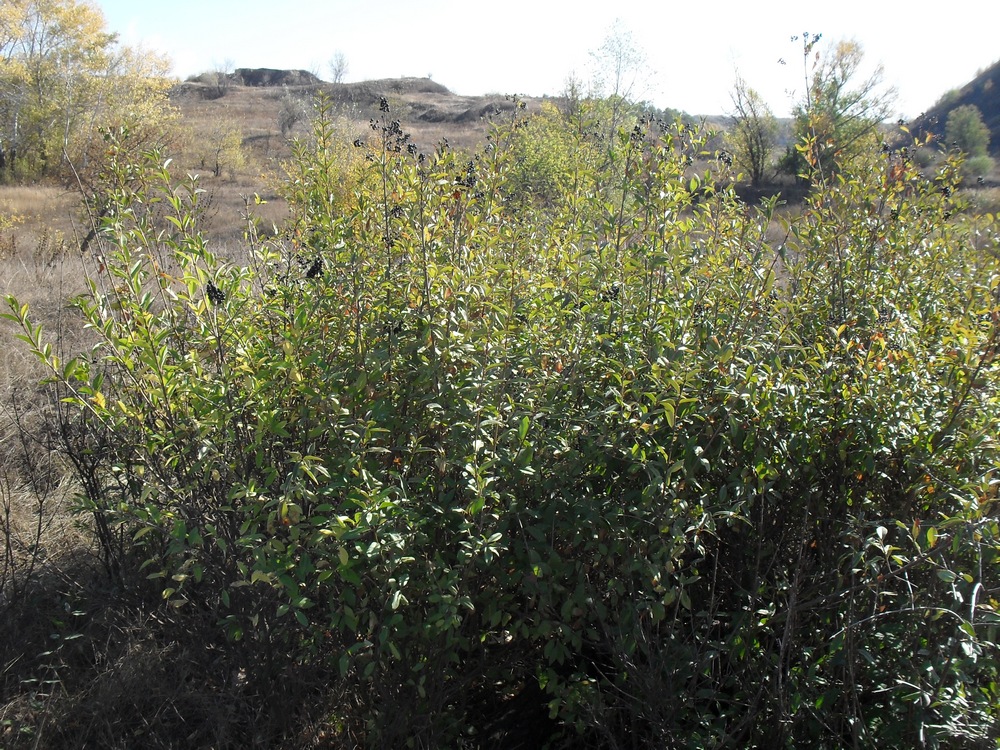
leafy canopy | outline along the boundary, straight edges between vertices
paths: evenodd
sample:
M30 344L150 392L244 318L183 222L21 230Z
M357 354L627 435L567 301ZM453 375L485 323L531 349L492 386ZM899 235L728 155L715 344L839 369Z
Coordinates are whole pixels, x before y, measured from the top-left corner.
M99 141L98 129L130 121L152 136L167 117L167 66L164 60L148 52L118 45L116 35L108 32L99 8L88 0L5 0L0 16L0 179L58 172L68 161L80 169L86 169L93 144Z
M945 136L947 144L951 147L955 147L963 151L971 158L987 156L990 139L990 133L982 117L980 110L974 105L964 105L954 109L949 113L946 123Z
M820 40L820 35L802 35L805 82L804 97L794 110L796 136L801 146L786 155L784 169L794 174L811 174L815 172L828 176L868 150L880 124L889 116L895 96L894 89L884 86L881 64L866 76L864 69L864 52L860 44L853 40L844 40L822 52L813 52Z

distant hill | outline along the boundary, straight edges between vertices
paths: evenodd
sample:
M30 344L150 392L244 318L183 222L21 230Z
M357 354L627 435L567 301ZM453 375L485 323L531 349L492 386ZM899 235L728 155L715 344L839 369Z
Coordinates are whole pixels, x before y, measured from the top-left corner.
M513 111L516 103L503 95L461 96L429 78L410 77L337 84L324 82L313 74L303 70L282 70L266 68L242 68L221 77L219 73L212 72L192 77L175 88L172 95L175 102L185 108L184 102L195 100L221 100L226 104L250 97L262 102L274 98L276 89L307 98L320 91L338 104L351 108L361 120L377 112L382 97L392 103L394 112L404 116L408 123L438 124L444 127L460 140L469 126L479 135L484 117ZM529 111L536 111L542 99L524 98Z
M460 125L475 123L492 114L513 111L515 102L499 95L475 96L462 96L455 94L444 86L428 78L396 78L341 84L322 84L319 88L338 103L355 105L360 108L376 107L382 98L405 105L407 120L412 121ZM533 110L538 106L537 101L530 101Z
M944 138L945 127L949 113L954 109L963 105L975 105L980 111L984 121L991 134L990 151L996 155L1000 155L1000 60L964 86L946 93L932 108L911 123L910 130L917 136L930 132L937 138Z
M282 182L283 165L292 155L292 140L309 134L309 115L315 95L322 92L332 101L337 137L345 144L379 137L372 132L371 123L385 117L399 121L415 147L428 154L446 140L453 149L470 154L483 146L493 118L508 119L517 103L502 94L461 96L429 78L408 77L336 84L323 81L307 71L248 68L225 73L210 71L176 84L169 95L179 114L184 133L171 155L178 174L197 174L206 193L204 227L208 237L223 244L242 242L247 208L244 197L258 194L267 202L252 209L264 228L281 225L287 219L287 205L276 186ZM216 159L225 147L226 138L235 133L242 139L239 160L213 174ZM524 98L527 113L538 112L544 99ZM383 97L391 108L387 116L379 107Z

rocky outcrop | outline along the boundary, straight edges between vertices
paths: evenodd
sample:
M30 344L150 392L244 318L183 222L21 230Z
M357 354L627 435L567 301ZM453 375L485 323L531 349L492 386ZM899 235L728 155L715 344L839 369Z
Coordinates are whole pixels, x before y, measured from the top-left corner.
M231 76L234 84L255 87L268 87L316 85L322 83L321 79L309 71L301 70L287 70L263 68L237 68Z

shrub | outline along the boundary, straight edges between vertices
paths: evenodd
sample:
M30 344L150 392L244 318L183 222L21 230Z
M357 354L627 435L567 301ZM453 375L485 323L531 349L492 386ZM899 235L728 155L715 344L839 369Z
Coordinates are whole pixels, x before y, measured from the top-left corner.
M970 157L976 157L987 156L990 139L990 132L984 121L979 108L974 105L963 105L952 110L947 117L945 138L949 145L964 152Z
M340 698L329 724L345 746L811 746L983 746L997 737L997 458L998 238L996 225L960 212L956 164L948 160L927 180L912 172L891 180L881 156L857 158L816 189L779 244L765 241L776 203L749 208L707 174L688 174L705 136L681 125L644 122L619 134L602 161L572 164L582 178L548 180L553 199L528 211L509 181L517 175L515 121L495 131L486 149L468 161L446 149L419 154L384 101L350 198L337 198L320 117L315 150L299 149L289 191L297 227L288 245L251 243L245 267L218 262L194 226L195 185L175 186L155 153L140 165L111 161L101 260L81 309L102 342L89 355L62 363L14 299L10 312L75 413L71 454L110 569L131 586L149 585L178 616L213 619L239 664L265 684L304 664L326 673Z
M967 158L962 165L962 174L968 180L978 180L989 177L992 173L995 165L993 159L987 155L981 155Z

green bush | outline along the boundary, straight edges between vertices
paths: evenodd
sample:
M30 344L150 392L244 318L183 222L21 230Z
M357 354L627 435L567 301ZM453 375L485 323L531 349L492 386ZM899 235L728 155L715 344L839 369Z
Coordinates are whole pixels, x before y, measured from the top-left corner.
M992 174L995 165L993 159L987 155L966 158L962 166L962 174L968 180L974 181L987 178Z
M175 186L155 153L140 165L111 162L101 260L81 309L100 342L87 356L61 363L14 299L11 314L75 411L69 447L109 565L124 582L152 587L175 616L214 621L243 669L270 679L287 677L291 664L317 667L338 697L328 724L344 746L724 747L991 746L998 736L997 640L1000 536L997 518L998 233L995 224L960 212L955 164L945 161L936 175L890 180L878 154L843 165L771 243L775 203L749 208L708 174L689 176L705 137L687 127L644 122L622 133L603 159L572 162L572 132L555 161L524 147L517 120L499 128L471 161L443 148L420 154L384 105L350 197L338 199L329 149L300 149L290 173L295 233L288 245L248 243L245 266L217 260L194 225L197 186ZM523 159L538 156L543 183L530 183ZM546 200L525 204L525 185L543 184ZM542 137L556 138L548 112ZM317 142L330 121L320 112Z
M974 105L963 105L954 109L949 113L946 123L945 138L950 147L959 149L971 157L987 156L990 139L990 131L983 120L981 111Z

